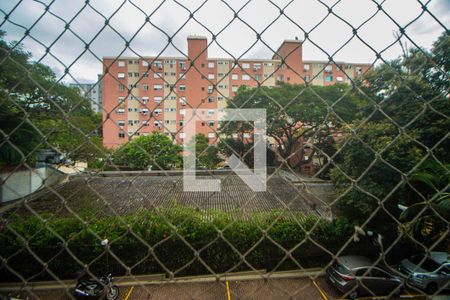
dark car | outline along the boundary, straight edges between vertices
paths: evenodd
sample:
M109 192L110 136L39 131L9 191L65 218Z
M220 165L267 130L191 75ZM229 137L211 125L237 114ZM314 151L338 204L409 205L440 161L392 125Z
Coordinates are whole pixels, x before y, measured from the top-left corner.
M408 279L407 282L411 285L423 289L429 294L434 294L438 289L445 288L450 289L448 283L450 280L450 255L445 252L431 252L428 254L421 254L415 255L410 258L402 260L398 266L399 271L406 275Z
M379 267L373 265L372 261L365 257L361 256L343 256L338 258L334 264L327 269L327 276L329 281L339 290L343 293L348 293L350 298L355 298L361 295L385 295L389 294L398 295L401 293L403 286L403 280L399 277L391 274L387 271Z

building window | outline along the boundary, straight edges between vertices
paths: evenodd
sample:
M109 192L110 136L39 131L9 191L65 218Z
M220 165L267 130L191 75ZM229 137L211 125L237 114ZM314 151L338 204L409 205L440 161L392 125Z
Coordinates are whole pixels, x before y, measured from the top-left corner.
M143 91L148 91L149 89L149 88L148 84L143 84L142 87Z
M225 99L221 96L218 96L218 101L222 101Z
M209 109L208 112L209 115L214 115L215 111L214 109Z
M154 85L154 90L162 90L162 85Z
M210 73L209 75L208 73L208 79L213 80L215 77L215 75Z
M125 133L123 132L119 132L118 135L119 138L125 138Z
M305 81L308 82L310 81L310 76L305 76Z
M132 126L133 124L133 120L128 120L128 125Z
M209 122L208 120L208 126L214 126L215 122L210 120Z
M261 63L255 63L253 66L253 70L256 71L261 69Z
M332 72L332 66L331 65L327 65L325 68L325 72Z
M186 76L186 74L185 73L181 73L180 75L179 73L179 78L182 80L184 80Z
M118 73L118 76L116 76L120 79L126 78L125 77L125 73Z
M120 120L117 122L118 126L122 127L125 126L125 121L121 120Z
M242 66L243 69L247 69L250 68L250 64L248 63L243 63Z
M343 77L339 76L337 76L336 79L336 81L340 82L344 81Z
M283 75L278 75L277 80L279 81L283 81Z
M153 77L156 79L162 78L163 77L162 73L154 73Z
M261 79L261 75L257 74L254 76L256 81L260 81Z
M138 72L134 72L134 77L139 77L139 73Z
M215 66L214 62L208 62L208 68L214 68Z
M160 103L162 101L162 97L160 96L155 96L154 99L155 102Z
M232 74L231 79L234 80L238 80L238 74Z
M179 134L179 138L184 139L186 136L187 135L183 132L180 132Z
M125 101L125 97L118 97L118 103L120 104L124 102Z
M144 115L147 115L149 112L149 110L147 109L141 109L141 113Z
M186 63L184 62L179 62L179 65L182 70L186 70Z
M264 66L271 67L273 67L273 63L264 63Z
M148 77L148 73L146 72L143 73L143 78L147 78Z
M184 97L180 97L180 101L179 99L181 105L184 106L186 105L186 98Z
M118 85L118 90L120 91L124 91L125 89L125 85L124 85L120 83Z
M186 90L186 86L184 85L179 85L179 91L185 91Z
M242 76L242 80L247 80L245 81L250 80L250 76L246 74L243 74Z
M332 82L333 80L333 76L329 75L330 76L326 76L325 79L326 82Z
M118 67L125 67L125 61L118 61Z
M159 115L161 112L162 114L162 109L155 109L154 112L154 114Z
M142 66L147 67L149 66L149 63L146 61L142 61Z
M208 93L211 93L209 94L213 93L213 86L209 85L211 86L208 86Z
M237 92L238 90L238 86L237 85L233 85L232 88L232 92Z
M214 103L215 102L215 98L213 96L209 96L211 97L208 97L208 103Z
M183 120L179 122L179 126L184 126L185 124L185 120L184 122Z
M212 139L215 138L215 133L213 132L209 132L208 134L208 138Z
M133 77L133 72L128 72L128 77Z
M180 115L185 115L186 113L185 109L180 109L179 113L180 111Z
M356 69L356 73L357 75L361 75L362 73L362 68L359 66L357 66Z
M162 69L163 66L161 61L155 61L154 64L155 67L159 69Z
M143 126L148 126L148 120L143 120L142 123Z
M125 109L121 108L120 108L116 110L116 113L122 115L125 113Z
M304 71L306 72L310 70L310 65L309 64L305 64L304 67Z
M142 102L143 104L147 104L149 100L149 97L142 97Z

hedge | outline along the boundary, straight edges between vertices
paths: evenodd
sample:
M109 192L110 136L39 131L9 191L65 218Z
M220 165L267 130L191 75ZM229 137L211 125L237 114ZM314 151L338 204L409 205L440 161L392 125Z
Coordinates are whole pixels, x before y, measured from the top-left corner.
M141 211L124 216L111 216L97 219L94 215L84 215L79 219L47 216L45 223L35 216L29 217L10 216L7 226L0 227L0 256L6 259L7 264L3 263L0 269L0 281L21 281L14 273L19 273L25 280L43 280L53 278L39 260L48 263L48 269L60 278L72 278L77 270L83 269L83 265L88 265L93 274L107 273L106 259L113 275L167 273L175 276L217 273L246 270L250 269L249 265L256 269L279 270L321 266L330 261L331 257L322 247L335 254L353 234L353 225L343 218L332 221L320 219L316 216L297 218L285 216L278 218L281 212L257 213L246 219L235 219L231 213L197 211L193 209L177 207L169 210ZM100 240L106 238L110 241L110 254L106 255L105 248L100 244ZM35 255L30 256L30 249ZM25 243L18 235L24 238Z

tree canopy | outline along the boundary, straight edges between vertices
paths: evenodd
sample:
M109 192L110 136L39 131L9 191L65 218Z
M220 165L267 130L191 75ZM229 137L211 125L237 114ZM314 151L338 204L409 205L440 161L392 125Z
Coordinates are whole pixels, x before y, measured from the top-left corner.
M375 104L365 107L363 122L354 122L351 127L356 131L347 131L346 137L338 146L339 152L333 161L335 166L331 173L339 199L336 206L341 214L358 220L362 223L370 217L372 226L385 229L386 234L395 234L391 227L396 225L392 218L406 222L426 216L436 220L435 227L440 228L439 222L448 216L449 199L448 194L448 182L450 150L448 135L450 127L450 104L448 98L449 76L449 66L448 47L450 38L445 32L435 43L430 51L423 49L412 49L401 58L378 66L365 75L365 80L359 87ZM418 178L441 182L431 189ZM422 208L420 209L409 209L407 214L400 211L400 206ZM446 183L442 184L442 177L446 179ZM424 236L415 236L417 240Z
M2 126L0 158L0 165L12 165L33 161L37 149L49 148L61 153L74 160L89 160L104 156L107 151L102 147L101 138L98 133L101 126L101 116L93 112L90 107L89 100L81 96L78 89L69 87L59 82L54 73L48 66L31 60L31 54L23 49L22 45L15 43L9 44L3 40L4 33L0 32L0 82L0 122Z
M140 136L119 147L113 154L113 162L118 165L130 166L130 167L138 169L147 169L150 165L153 170L158 169L166 170L175 168L181 164L181 154L182 147L174 143L170 138L163 134L159 133L154 133L147 136Z
M367 105L368 101L358 95L351 86L344 84L339 84L328 86L316 86L294 85L280 83L277 87L270 87L249 88L241 85L235 98L229 101L228 106L240 108L266 108L267 124L267 136L274 140L277 151L287 162L294 153L303 157L303 148L297 146L301 141L317 137L317 131L325 129L330 130L336 126L351 122L359 116L358 112ZM224 128L223 132L230 134L237 131L250 130L249 124L242 122L230 122ZM307 162L313 158L312 154Z

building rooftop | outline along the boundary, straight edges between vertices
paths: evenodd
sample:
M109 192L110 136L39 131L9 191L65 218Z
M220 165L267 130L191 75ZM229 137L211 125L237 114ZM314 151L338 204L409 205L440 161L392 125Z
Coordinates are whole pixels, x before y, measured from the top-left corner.
M139 172L133 176L118 174L112 177L76 177L57 188L57 193L67 200L67 204L74 212L81 212L89 209L101 215L117 214L124 215L142 209L153 209L157 207L169 208L174 205L187 206L206 211L222 211L232 213L234 217L244 216L248 213L287 209L295 213L307 215L315 214L319 211L327 212L326 208L318 198L322 199L323 194L314 189L308 191L301 187L294 186L290 181L280 176L272 174L268 179L266 192L253 192L237 175L227 174L210 176L204 175L196 178L221 179L221 192L183 192L183 175L163 176L139 176ZM50 192L26 204L39 213L55 213L63 216L72 215L61 202L60 197ZM110 206L105 206L105 200ZM23 208L25 214L27 209Z

